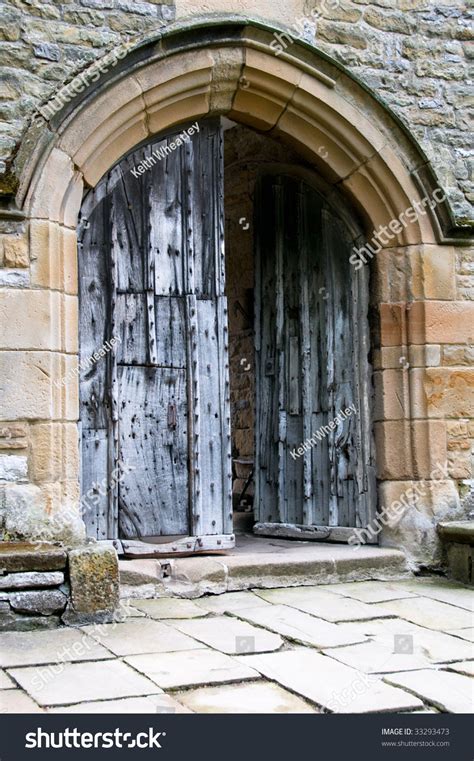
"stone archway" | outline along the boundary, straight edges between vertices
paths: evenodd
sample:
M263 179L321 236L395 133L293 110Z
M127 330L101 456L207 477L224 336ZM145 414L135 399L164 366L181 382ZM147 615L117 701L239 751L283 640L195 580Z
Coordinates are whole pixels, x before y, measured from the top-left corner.
M271 48L272 30L237 22L220 22L208 27L171 26L162 38L132 50L120 63L51 118L24 164L17 201L30 225L31 288L12 293L11 308L23 315L20 331L25 338L12 366L7 365L7 407L17 419L37 420L29 469L31 484L39 490L28 529L31 536L49 522L48 514L66 510L63 535L68 536L73 519L65 506L78 499L77 382L62 386L60 380L77 366L77 308L76 223L84 189L93 186L122 155L152 135L189 120L212 114L226 115L234 121L285 139L319 171L326 181L344 191L365 220L368 240L381 228L390 229L390 236L373 262L377 285L376 302L379 319L379 339L376 372L376 428L382 500L395 498L407 481L429 479L437 460L447 455L436 445L439 420L427 412L426 383L437 384L436 373L429 375L425 344L434 342L433 325L446 294L446 278L433 278L433 270L446 271L454 255L445 233L449 211L442 201L429 208L420 204L434 192L424 155L386 109L339 66L298 42L278 57ZM456 506L455 484L446 479L441 497L433 496L422 517L432 543L435 537L434 514ZM391 224L417 203L420 210L408 224ZM418 536L417 522L407 522L408 529ZM410 355L410 368L401 365L399 359ZM413 275L428 285L417 290Z

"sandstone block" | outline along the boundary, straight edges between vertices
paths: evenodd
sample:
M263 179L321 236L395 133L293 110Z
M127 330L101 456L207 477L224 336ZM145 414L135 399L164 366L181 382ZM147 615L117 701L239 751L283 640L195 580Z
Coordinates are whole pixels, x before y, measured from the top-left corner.
M424 388L427 405L427 416L431 418L474 418L474 368L455 369L451 368L427 368L425 372Z
M430 343L451 344L474 343L474 302L460 301L425 301L423 302L414 302L410 310L408 320L409 343L418 344Z
M375 436L377 459L378 477L382 479L403 480L415 477L428 478L435 467L437 463L445 463L447 458L446 441L446 423L442 421L410 421L388 421L375 423Z
M67 558L65 551L58 547L53 545L44 543L10 542L5 541L0 543L0 567L8 572L52 571L65 569Z
M119 575L117 554L112 548L94 547L86 547L73 550L69 553L69 570L73 611L78 614L85 614L92 615L99 612L113 612L119 603Z
M0 347L7 349L44 349L54 351L60 349L60 338L61 310L60 297L59 293L42 290L16 290L11 289L3 291L0 295L0 320L2 324L1 341Z
M29 257L27 243L23 236L15 235L11 235L3 237L3 246L4 266L11 268L25 268L29 266Z

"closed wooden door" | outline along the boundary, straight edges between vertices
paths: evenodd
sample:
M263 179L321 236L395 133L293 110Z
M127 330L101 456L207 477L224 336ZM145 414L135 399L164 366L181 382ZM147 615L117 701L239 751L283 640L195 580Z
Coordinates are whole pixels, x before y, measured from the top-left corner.
M80 391L82 442L82 492L99 491L85 514L89 534L99 539L227 534L232 532L229 389L228 378L227 311L224 287L222 136L218 120L203 121L188 140L177 132L138 149L120 161L84 200L79 237L80 303L80 363L84 363L103 346L114 344L100 360L81 372ZM104 481L103 490L95 488Z
M368 360L368 290L366 269L355 272L349 261L352 245L352 237L343 219L304 181L296 177L271 175L261 179L257 202L256 315L256 532L344 541L350 534L347 528L366 525L375 509L375 478L370 413L371 381Z

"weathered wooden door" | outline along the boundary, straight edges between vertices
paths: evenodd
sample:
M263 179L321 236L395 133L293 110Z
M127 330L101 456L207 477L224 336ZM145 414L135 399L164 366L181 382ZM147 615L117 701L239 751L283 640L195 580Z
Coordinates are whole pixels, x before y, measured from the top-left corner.
M371 380L368 359L368 288L366 267L356 272L349 262L353 237L342 218L302 179L284 175L267 175L260 182L256 212L256 509L256 533L347 541L353 527L366 526L375 510L375 476L370 414Z
M92 492L97 498L86 502L85 516L89 533L98 539L120 538L125 549L133 546L128 540L143 537L184 537L171 549L184 550L219 549L232 544L230 428L228 369L227 313L224 284L222 136L218 120L201 121L199 132L186 139L176 133L155 141L123 158L86 197L82 210L79 239L80 299L80 363L84 363L104 346L115 344L81 373L80 388L82 439L82 495ZM95 493L101 481L106 486Z

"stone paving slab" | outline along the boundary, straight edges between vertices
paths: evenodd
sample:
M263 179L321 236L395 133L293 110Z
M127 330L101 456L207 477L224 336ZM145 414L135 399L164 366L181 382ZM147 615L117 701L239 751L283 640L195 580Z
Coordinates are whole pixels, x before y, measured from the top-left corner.
M163 689L203 685L210 685L216 683L234 682L260 678L259 673L229 656L218 651L206 649L201 650L181 651L177 653L151 654L132 656L125 658L126 662Z
M325 649L323 653L347 665L369 674L386 673L397 671L405 671L434 668L434 666L420 651L414 652L394 652L394 645L392 641L372 641L365 643L351 646Z
M266 628L278 633L287 638L299 643L320 648L346 645L366 641L366 637L351 629L351 624L339 625L325 621L291 607L280 605L271 605L273 606L238 610L232 614L247 621Z
M395 586L395 582L366 581L320 586L319 589L334 594L355 599L367 603L378 603L398 599L408 598L418 596L414 593Z
M468 628L449 630L447 633L456 637L461 638L470 642L474 644L474 627L468 627Z
M223 613L230 612L244 608L263 606L267 606L271 604L249 590L239 592L231 592L218 595L214 595L208 596L195 600L196 605L209 612L218 613Z
M48 679L40 677L38 668L32 667L10 669L9 672L23 689L42 706L66 705L81 702L156 694L160 691L156 684L139 674L126 664L118 660L111 661L74 663L64 664L58 673L49 672Z
M176 696L178 700L197 713L263 714L286 713L318 713L318 710L299 697L283 689L278 685L264 681L250 684L200 688L195 690L179 693Z
M0 690L9 689L16 687L10 678L5 672L0 670Z
M394 616L400 617L420 626L436 630L445 631L448 629L468 627L472 625L472 614L465 610L442 602L424 597L419 597L410 599L396 600L386 603L380 606L384 610Z
M447 670L474 677L474 660L468 661L456 663L452 663L447 666ZM473 687L474 690L474 684Z
M474 709L474 699L473 682L469 677L448 671L428 670L415 671L391 674L384 677L386 682L406 689L444 711L452 713L472 713Z
M18 689L9 689L5 690L0 690L0 714L22 714L43 713L42 709L24 692Z
M389 712L423 708L423 701L405 691L394 687L388 690L389 685L384 683L381 678L368 675L351 668L313 650L300 648L272 654L243 656L239 659L259 671L266 677L275 681L292 691L335 713Z
M180 650L186 650L201 647L198 643L175 629L163 623L146 619L131 620L118 624L107 624L99 627L89 626L83 628L115 655L121 656L154 652L170 652Z
M6 667L47 664L52 663L101 660L111 658L111 654L85 632L78 629L64 628L49 631L27 632L6 632L0 634L0 666Z
M313 587L308 588L291 588L259 591L257 594L271 603L290 606L314 616L334 623L344 621L366 620L374 617L381 618L391 616L377 605L369 605L363 602L334 595Z
M216 617L186 621L173 621L174 626L182 632L215 649L230 655L237 654L274 651L282 647L283 641L279 635L253 626L246 622L227 616L216 616Z
M152 695L145 697L126 698L115 700L107 700L103 701L87 702L69 706L61 706L47 709L47 713L74 714L142 714L193 713L190 709L182 705L172 697L163 693L164 694Z
M186 619L205 616L206 612L191 600L176 598L158 598L160 599L140 600L133 600L130 605L145 613L148 616L154 619Z
M443 579L424 578L406 581L394 582L393 586L402 591L407 591L423 597L432 599L474 612L474 589L465 587L458 583Z
M389 648L395 649L396 643L405 650L411 646L414 652L423 655L434 663L439 663L451 661L468 660L473 657L473 648L468 642L441 632L424 628L401 619L376 619L366 622L354 623L350 626L360 634L368 636ZM406 642L405 637L411 638Z

